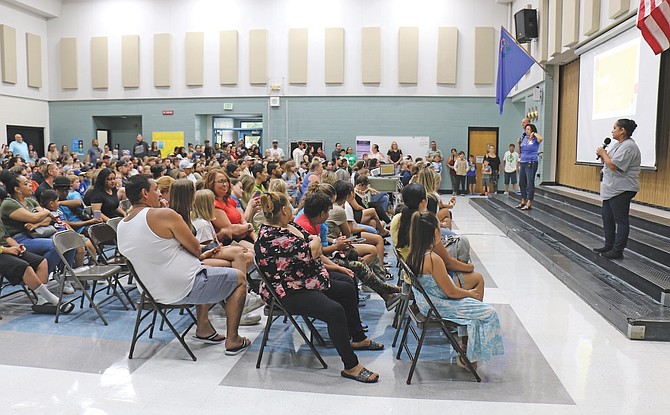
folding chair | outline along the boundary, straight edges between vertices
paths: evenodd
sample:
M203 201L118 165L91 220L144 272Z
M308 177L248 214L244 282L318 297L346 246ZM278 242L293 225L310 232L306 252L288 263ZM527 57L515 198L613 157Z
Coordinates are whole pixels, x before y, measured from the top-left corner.
M397 285L401 288L401 296L397 306L396 305L392 327L396 329L391 347L395 347L401 331L403 321L407 312L407 308L410 300L413 296L412 290L410 285L406 283L403 277L404 273L400 263L402 256L396 247L394 247L394 253L397 259L398 277Z
M325 370L327 365L314 346L313 341L308 338L291 313L288 312L283 305L281 299L277 293L272 289L272 285L268 276L259 266L255 258L254 260L256 269L262 281L266 286L271 295L268 314L256 365L257 370L260 366L265 346L266 346L270 330L272 325L276 319L283 316L285 320L288 319L310 348ZM301 316L310 330L313 337L323 345L323 340L314 327L311 320L306 315Z
M414 298L409 301L408 310L408 315L405 319L405 325L399 348L396 355L396 359L400 359L401 352L404 349L412 362L406 383L410 384L428 329L440 329L444 334L453 348L458 354L457 358L461 358L478 383L482 381L476 370L463 351L456 337L457 329L460 325L446 319L442 318L437 309L415 275L403 259L400 265L410 278L413 290L416 290L425 300L430 308L426 316L420 311ZM407 343L407 335L410 330L418 343L415 351L412 353ZM417 329L412 326L412 321L416 324ZM418 329L422 330L420 334L416 332Z
M162 330L162 323L165 322L183 347L194 361L198 360L185 341L185 336L196 323L196 317L190 309L195 306L191 304L169 305L160 303L156 301L144 284L129 260L127 265L131 274L137 283L142 294L137 310L137 315L130 346L129 359L132 359L135 347L138 340L143 334L149 331L149 338L153 338L153 334L156 323L157 315L161 315L161 326L158 330ZM189 324L183 332L178 332L174 325L168 318L168 313L172 310L177 310L184 311L190 316L191 320ZM151 315L151 322L140 331L140 324Z
M17 289L3 295L2 292L4 288L8 286L12 286L8 280L0 273L0 299L11 296L20 291ZM15 285L19 285L21 290L26 296L33 305L37 303L37 298L35 294L22 282Z
M128 270L125 257L118 252L117 241L117 233L111 226L106 223L99 223L90 226L88 230L90 239L96 250L99 261L106 265L117 265L121 267L121 274L119 278L123 275L128 275L128 284L132 284L132 278ZM123 284L119 284L120 289L130 303L134 311L135 307L128 293L130 291L136 287L131 286L127 291Z
M86 247L85 243L81 236L72 230L64 230L56 233L53 237L53 242L56 250L62 262L62 267L60 279L60 291L59 300L56 313L55 322L58 323L61 306L63 302L63 288L66 280L73 281L82 291L82 307L84 296L89 302L91 307L93 307L105 325L109 324L100 311L99 305L94 302L93 297L95 294L95 284L92 284L91 294L90 295L82 283L84 281L106 281L114 292L100 303L101 304L115 297L119 299L124 308L129 309L115 288L118 282L116 278L122 267L111 265L99 265L92 254ZM65 257L68 252L75 250L83 247L89 260L88 265L74 268L69 264Z
M106 223L113 228L115 232L117 231L118 223L124 218L119 217L115 217L108 220Z

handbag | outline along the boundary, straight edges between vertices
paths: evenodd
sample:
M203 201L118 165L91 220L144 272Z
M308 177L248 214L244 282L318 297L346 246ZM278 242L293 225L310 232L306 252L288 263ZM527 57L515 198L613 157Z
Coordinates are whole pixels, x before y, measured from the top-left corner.
M48 225L46 226L41 226L36 228L28 233L28 235L32 238L49 238L54 235L57 231L55 227L52 225Z

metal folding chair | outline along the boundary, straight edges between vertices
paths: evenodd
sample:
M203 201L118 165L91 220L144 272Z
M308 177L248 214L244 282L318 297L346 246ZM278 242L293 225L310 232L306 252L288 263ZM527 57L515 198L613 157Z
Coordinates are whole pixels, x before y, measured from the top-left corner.
M115 232L117 231L118 223L124 218L119 217L115 217L108 220L106 223L113 228Z
M161 319L161 326L158 330L162 330L162 324L164 321L194 362L197 358L185 341L185 336L197 322L196 318L191 309L195 306L191 304L170 305L157 302L146 287L132 265L130 261L127 261L127 265L131 274L137 283L142 294L137 310L137 315L130 346L129 359L132 359L136 344L139 338L149 330L149 338L153 337L157 316L160 315ZM169 319L167 314L173 310L186 311L191 320L185 330L180 333ZM151 317L151 321L140 331L140 325L147 317Z
M401 352L404 350L412 362L406 383L410 385L426 335L427 331L431 329L438 329L443 332L452 347L458 354L457 358L461 358L467 368L475 378L478 383L482 381L476 370L465 354L458 341L456 332L459 325L447 319L442 318L434 304L415 275L411 270L404 260L401 260L400 265L410 278L413 290L416 290L425 300L430 308L426 316L420 311L414 298L411 299L407 308L407 315L404 319L404 329L399 348L396 355L396 359L400 359ZM418 343L413 354L407 343L407 335L410 330ZM416 330L412 325L412 321L416 326ZM421 329L421 334L416 331Z
M122 267L110 265L99 265L94 256L86 247L85 243L81 236L72 230L64 230L56 233L53 237L53 242L56 250L62 262L62 267L60 279L60 291L55 320L57 324L60 315L61 305L63 302L63 288L66 280L70 280L82 290L82 308L84 296L88 300L90 304L95 310L105 325L109 325L99 308L99 304L95 303L93 297L95 294L95 284L92 284L91 294L89 294L82 282L90 281L94 282L101 281L106 281L112 289L112 294L103 300L101 304L115 297L119 299L124 308L129 309L116 289L118 282L117 277ZM65 256L68 252L81 248L85 250L89 265L73 268L68 262Z
M282 316L286 320L288 319L310 348L325 370L328 366L314 346L312 339L308 339L305 333L295 319L293 315L286 310L282 303L281 299L276 292L272 289L272 285L266 273L262 271L255 259L256 270L271 294L270 302L268 305L269 309L262 340L260 347L256 365L257 370L260 366L265 346L266 346L271 327L275 320ZM316 339L319 343L323 344L323 340L314 327L309 317L302 315L301 317L310 330L312 337Z
M128 277L128 284L132 284L132 277L128 269L126 262L126 258L118 252L117 241L117 233L111 226L106 223L99 223L90 226L88 230L89 236L92 243L95 248L98 255L98 260L105 265L117 265L121 267L121 273L120 278L126 274ZM127 289L120 283L119 288L131 304L131 308L135 309L133 302L128 293L136 287L131 286Z

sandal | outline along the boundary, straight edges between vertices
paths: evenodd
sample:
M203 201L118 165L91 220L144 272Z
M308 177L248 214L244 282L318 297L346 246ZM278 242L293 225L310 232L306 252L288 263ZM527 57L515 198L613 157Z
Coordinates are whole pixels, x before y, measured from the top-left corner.
M377 378L372 377L376 374L364 367L358 375L353 375L348 373L343 370L340 375L345 378L355 380L359 382L366 383L375 383L379 380L379 376L375 377Z
M242 352L247 349L251 346L251 341L248 339L243 337L242 340L243 340L241 345L235 348L230 349L226 348L225 355L232 356L236 355Z
M41 314L46 314L55 315L57 311L57 305L48 303L38 305L36 304L31 307L31 308L34 313ZM68 314L72 312L75 306L71 303L63 303L60 308L60 314Z
M460 367L464 369L469 370L468 366L466 364L463 360L461 356L458 356L456 360L456 364ZM478 369L477 368L477 363L476 361L472 361L470 362L474 370Z
M514 207L517 209L523 209L526 205L523 203L521 203L516 206Z
M220 344L224 342L226 338L225 336L219 337L219 334L215 329L214 332L210 335L206 337L202 337L197 335L193 335L193 338L201 342L209 344Z
M370 350L375 351L384 350L384 345L376 342L370 339L368 340L370 341L367 345L359 346L355 347L352 345L353 350L359 350L357 351L364 350Z
M528 205L528 204L520 208L520 210L524 210L526 211L531 210L531 205Z

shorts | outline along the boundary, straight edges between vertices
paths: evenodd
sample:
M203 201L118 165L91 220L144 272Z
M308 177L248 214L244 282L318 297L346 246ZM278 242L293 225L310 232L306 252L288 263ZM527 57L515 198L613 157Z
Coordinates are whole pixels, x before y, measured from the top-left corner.
M483 177L482 180L482 186L489 186L491 185L491 181L490 177Z
M41 256L28 251L25 251L20 257L5 253L0 255L0 267L1 273L13 286L23 282L23 276L26 270L30 266L33 270L37 270L38 266L46 259Z
M504 174L504 182L506 185L511 183L512 184L517 184L517 175L516 171L510 173L506 172Z
M174 303L175 305L182 304L216 304L226 299L234 292L238 285L238 271L232 268L216 267L205 267L196 274L191 291L185 298Z
M448 274L452 279L454 283L457 287L462 288L464 287L464 283L463 274L462 272L447 270Z
M470 185L475 185L476 183L476 176L466 176L467 178L467 184Z

